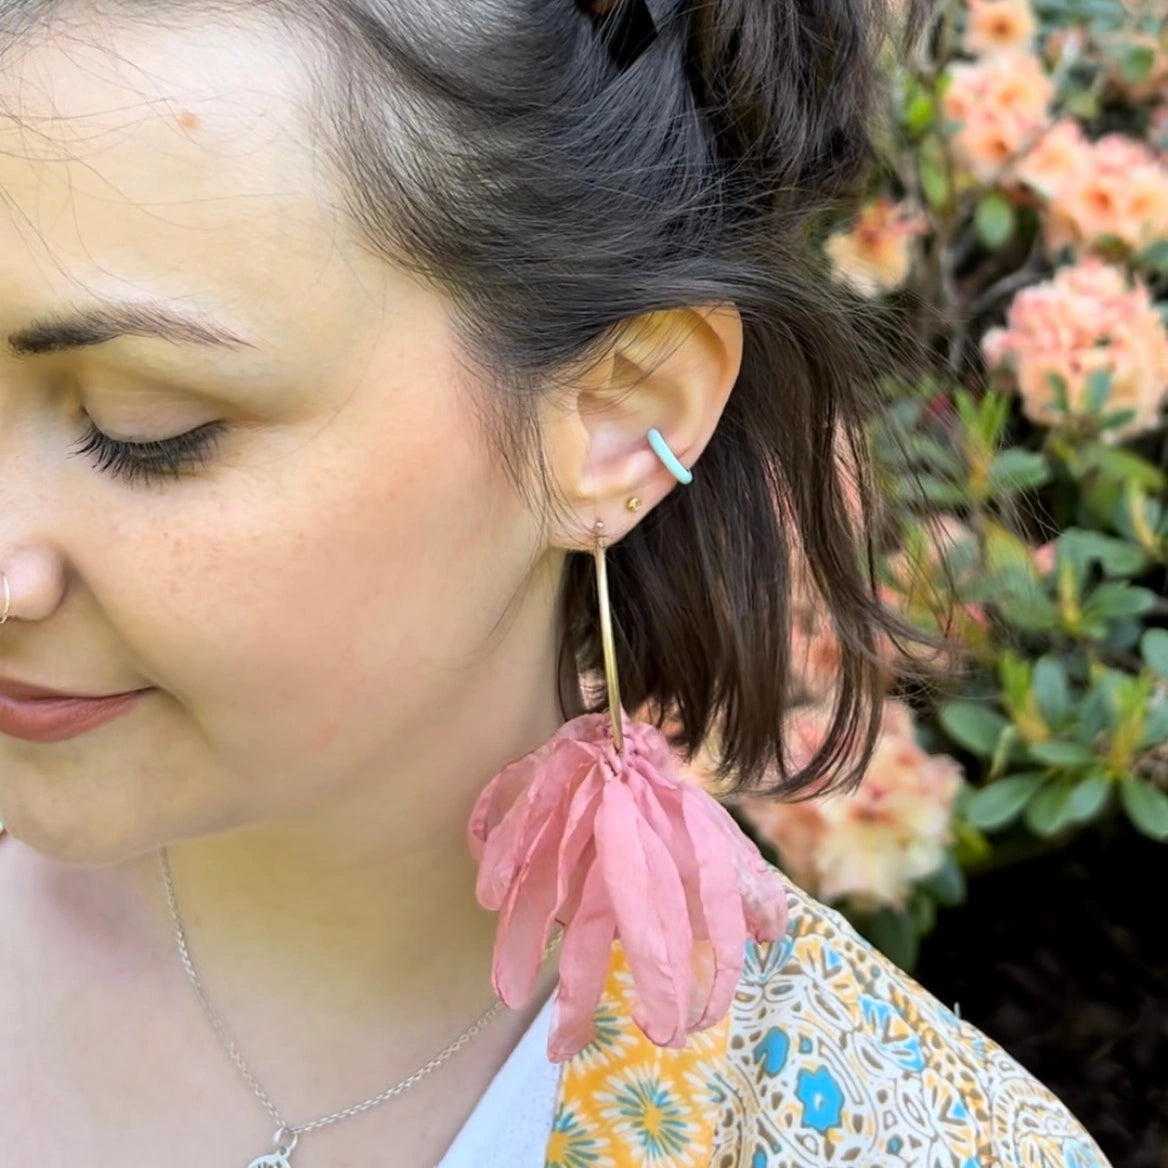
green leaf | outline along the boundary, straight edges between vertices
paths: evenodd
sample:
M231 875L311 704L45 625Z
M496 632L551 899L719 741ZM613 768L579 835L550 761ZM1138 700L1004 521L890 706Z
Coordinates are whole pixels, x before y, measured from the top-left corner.
M1065 415L1069 412L1069 393L1067 381L1059 373L1047 372L1046 379L1052 391L1053 404L1056 412Z
M1168 841L1168 796L1150 784L1139 779L1132 778L1120 784L1121 801L1130 820L1143 834L1162 842Z
M964 873L952 854L947 853L942 866L936 871L919 883L919 887L925 891L936 903L950 907L959 905L964 902L966 894L966 882Z
M924 495L927 501L943 507L958 505L967 501L968 490L961 484L951 483L932 475L923 474L919 478L920 493ZM915 497L912 483L905 483L910 497Z
M1135 263L1142 267L1148 268L1159 274L1168 275L1168 239L1161 239L1139 253L1135 258Z
M1043 454L1014 448L1003 451L995 457L988 474L988 485L991 493L996 494L1035 488L1047 482L1050 477L1050 469Z
M1145 714L1143 731L1136 749L1141 751L1150 749L1168 741L1168 701L1162 701L1158 704L1150 707Z
M1163 678L1168 679L1168 630L1156 628L1146 630L1140 642L1141 652L1144 662Z
M1114 783L1103 774L1093 774L1075 786L1070 797L1067 816L1075 823L1083 822L1095 818L1103 809L1110 797Z
M1057 657L1045 656L1036 663L1033 673L1033 683L1035 699L1045 722L1050 726L1059 727L1070 717L1071 707L1070 687L1065 667Z
M1087 411L1092 414L1100 414L1107 403L1111 393L1112 385L1112 373L1106 369L1096 369L1088 376L1084 403Z
M1121 576L1130 575L1142 570L1147 564L1147 557L1142 548L1127 540L1114 537L1094 530L1068 526L1059 538L1073 545L1082 561L1096 560L1100 562L1105 573L1110 576Z
M927 895L914 892L908 903L908 911L918 936L926 935L934 928L936 921L936 902Z
M1155 62L1155 52L1151 46L1144 44L1126 44L1120 55L1120 68L1124 80L1130 84L1136 84L1146 79L1150 74Z
M975 211L975 226L978 236L988 248L996 250L1006 243L1011 237L1015 228L1015 213L1011 204L1000 193L992 192L981 199Z
M1045 839L1058 834L1072 821L1069 813L1073 788L1065 782L1055 782L1043 787L1028 804L1025 811L1025 822L1033 833Z
M904 436L901 443L905 452L910 458L919 459L928 464L931 468L947 474L956 475L962 473L963 464L953 448L925 434L916 433Z
M1110 576L1128 576L1141 572L1148 566L1148 557L1144 550L1139 546L1124 540L1101 536L1100 562L1105 573Z
M1092 442L1084 445L1076 450L1085 468L1096 470L1125 484L1129 482L1152 493L1162 490L1165 484L1165 475L1157 467L1130 451L1110 447L1100 442Z
M1098 98L1088 90L1076 89L1069 93L1064 102L1064 108L1067 113L1077 118L1088 121L1092 121L1099 115L1100 107Z
M1082 743L1053 739L1045 741L1033 742L1028 745L1028 752L1035 761L1059 769L1073 769L1092 766L1097 762L1097 754Z
M1034 632L1045 632L1057 628L1060 622L1058 611L1046 596L1038 592L1029 592L1016 591L1003 593L993 603L1003 618L1021 629Z
M902 122L912 135L919 135L931 125L935 117L936 107L931 95L917 83L906 101L902 115Z
M986 391L979 399L967 390L957 390L954 394L954 404L966 432L986 451L996 451L1012 413L1011 397L995 390Z
M967 701L956 701L948 704L941 709L939 717L942 726L952 739L974 754L987 759L992 756L1000 734L1010 724L1001 714L985 705Z
M935 138L930 137L925 139L918 154L919 162L919 173L922 190L928 203L934 208L940 210L947 208L952 196L951 185L947 176L943 149Z
M1133 586L1124 582L1112 581L1102 584L1092 592L1083 605L1083 615L1087 618L1095 617L1105 620L1112 620L1145 614L1155 606L1157 598L1155 593L1148 589Z
M1123 408L1102 414L1099 424L1102 429L1120 428L1129 424L1138 416L1138 411L1130 408Z
M1120 705L1122 690L1129 675L1107 668L1095 675L1087 696L1078 708L1076 737L1083 742L1093 741L1095 736L1104 730L1113 729L1117 724L1117 710Z
M1008 767L1010 762L1024 756L1025 750L1025 742L1016 726L1011 724L1004 729L999 738L993 754L988 777L996 780Z
M999 657L997 666L999 682L1008 710L1018 710L1025 706L1032 684L1033 667L1030 662L1006 646Z
M970 825L983 830L992 831L1002 828L1017 818L1029 801L1047 780L1041 772L1031 772L1006 777L978 790L970 800L965 818Z
M906 971L911 971L915 965L919 949L919 937L912 918L907 912L888 909L871 915L862 923L861 932L892 962Z

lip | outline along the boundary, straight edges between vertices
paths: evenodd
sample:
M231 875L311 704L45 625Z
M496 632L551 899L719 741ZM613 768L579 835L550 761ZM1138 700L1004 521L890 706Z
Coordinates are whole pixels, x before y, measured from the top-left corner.
M39 743L52 743L74 738L129 712L143 698L154 690L150 688L119 694L96 697L79 697L24 684L5 681L0 683L0 734Z

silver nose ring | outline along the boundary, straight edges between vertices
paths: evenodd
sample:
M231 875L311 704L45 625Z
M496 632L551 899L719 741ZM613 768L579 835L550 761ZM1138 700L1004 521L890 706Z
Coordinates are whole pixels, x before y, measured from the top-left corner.
M11 608L11 588L6 574L0 571L0 582L3 586L3 600L4 602L3 611L0 615L0 626L6 623L9 617Z

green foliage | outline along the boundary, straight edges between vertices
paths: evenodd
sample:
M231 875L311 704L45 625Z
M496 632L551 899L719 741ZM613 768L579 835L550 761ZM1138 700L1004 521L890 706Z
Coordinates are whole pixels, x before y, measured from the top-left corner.
M1012 204L1005 198L996 192L991 192L982 198L977 205L974 220L978 237L988 248L996 249L1000 248L1012 238L1015 227L1015 214Z

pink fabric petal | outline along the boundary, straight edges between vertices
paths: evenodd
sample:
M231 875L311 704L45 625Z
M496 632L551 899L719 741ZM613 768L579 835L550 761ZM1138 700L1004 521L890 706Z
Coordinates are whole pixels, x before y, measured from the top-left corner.
M502 909L496 939L493 967L493 982L496 993L509 1006L521 1005L531 997L559 900L557 893L557 872L565 811L562 805L541 825L534 842Z
M713 965L712 977L706 1007L692 1025L699 1030L715 1024L729 1011L744 965L747 934L746 916L739 892L735 870L723 862L725 843L705 804L706 799L720 809L709 795L694 789L683 796L682 811L701 876L699 886Z
M549 1060L556 1062L565 1061L595 1039L594 1013L606 983L616 926L599 863L593 861L580 884L579 902L572 917L572 928L566 932L560 955L559 976L547 1049Z
M563 771L563 759L555 752L548 752L543 771L532 771L527 767L502 772L481 794L472 814L471 827L472 837L479 842L478 859L480 865L475 893L484 907L497 910L501 907L518 875L518 870L531 843L532 835L546 819L554 806L565 794L558 780ZM513 784L517 777L523 779L524 785L516 791Z
M687 1024L689 1029L695 1029L694 1022L708 1013L708 997L714 982L714 965L709 950L709 930L701 894L702 874L683 814L683 803L690 792L686 785L650 782L633 788L638 808L654 831L667 847L677 867L686 898L686 909L694 940L694 948L691 954L691 989Z
M591 766L588 774L576 789L568 809L560 851L557 878L557 896L563 906L574 888L578 889L582 882L584 869L582 862L586 852L595 853L594 834L595 817L604 791L604 781L599 764Z
M630 971L638 991L637 1023L658 1046L684 1043L692 937L680 878L667 850L643 823L627 786L619 781L608 782L596 819L596 850L614 910L618 934L625 947Z
M727 810L715 800L711 815L719 825L728 853L732 857L750 934L757 941L773 942L785 935L788 925L787 893L781 874L765 860L754 844L742 831Z

